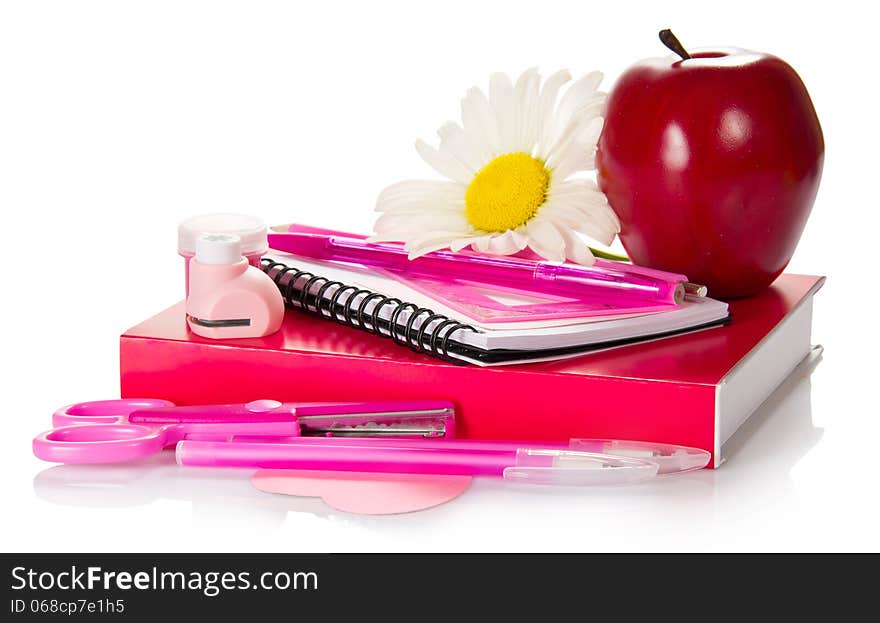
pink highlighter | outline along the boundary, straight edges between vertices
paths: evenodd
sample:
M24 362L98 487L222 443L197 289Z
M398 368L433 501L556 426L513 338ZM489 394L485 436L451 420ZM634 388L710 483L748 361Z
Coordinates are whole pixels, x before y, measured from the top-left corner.
M268 236L270 248L317 260L349 262L411 275L438 278L454 278L552 294L592 297L625 306L635 301L670 305L682 303L687 292L705 296L705 287L688 283L686 276L614 262L597 261L596 265L557 264L514 256L494 256L468 252L435 251L410 260L406 250L399 244L382 242L372 243L358 237L302 231L289 231L285 233L273 233Z
M189 260L188 283L188 294L186 304L187 321L191 330L202 337L218 339L260 337L276 332L280 327L284 314L284 303L281 293L271 278L258 268L252 266L242 254L240 237L232 234L208 234L200 235L196 242L195 255Z
M712 456L700 449L658 443L612 440L572 439L569 443L459 440L409 440L334 438L293 438L278 442L217 442L186 439L176 445L176 460L179 465L192 466L347 471L365 472L498 476L510 481L529 484L580 486L639 483L660 474L679 473L704 468Z

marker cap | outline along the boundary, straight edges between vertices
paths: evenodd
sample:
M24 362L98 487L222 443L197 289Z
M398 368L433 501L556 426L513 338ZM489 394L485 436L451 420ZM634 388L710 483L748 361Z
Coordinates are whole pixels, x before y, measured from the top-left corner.
M264 255L268 250L267 226L260 218L248 215L228 213L197 215L181 223L178 228L178 250L179 254L190 257L195 254L197 240L204 233L231 234L238 236L241 242L241 256Z

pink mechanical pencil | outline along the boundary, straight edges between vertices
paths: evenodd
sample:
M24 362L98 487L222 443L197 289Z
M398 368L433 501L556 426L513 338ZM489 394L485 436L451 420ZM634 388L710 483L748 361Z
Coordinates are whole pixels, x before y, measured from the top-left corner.
M617 300L630 303L634 300L668 304L681 304L686 292L705 295L705 288L687 283L685 276L668 273L611 262L597 262L595 266L558 265L510 256L489 256L470 253L455 253L447 251L436 251L411 260L401 245L388 243L370 243L356 237L300 232L286 232L269 234L269 245L273 249L319 260L351 262L407 274L435 277L441 276L509 286L542 292L574 295L584 297L599 297L610 302Z

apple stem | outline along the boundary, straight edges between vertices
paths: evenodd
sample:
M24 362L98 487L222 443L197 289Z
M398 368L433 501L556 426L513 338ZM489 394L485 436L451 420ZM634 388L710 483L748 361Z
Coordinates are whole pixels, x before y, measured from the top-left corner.
M664 45L672 51L680 56L684 60L690 59L691 56L670 29L664 29L659 32L659 38Z

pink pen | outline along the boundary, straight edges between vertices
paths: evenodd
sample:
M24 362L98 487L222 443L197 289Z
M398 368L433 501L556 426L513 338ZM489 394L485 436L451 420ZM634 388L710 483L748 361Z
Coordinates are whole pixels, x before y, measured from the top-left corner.
M610 302L617 300L630 303L634 300L670 304L681 304L686 292L686 276L669 274L663 277L659 271L647 270L634 270L627 265L614 266L611 261L592 266L558 265L510 256L492 256L444 251L436 251L411 260L401 245L388 243L370 243L355 237L298 232L269 234L270 248L314 259L357 263L407 274L435 277L441 276L504 285L541 292L566 294L584 297L599 297Z
M177 464L192 466L327 470L392 473L457 474L501 476L508 480L540 484L584 485L635 482L662 473L671 473L698 469L707 465L709 453L701 450L661 444L604 440L573 440L567 444L546 442L436 441L425 440L414 443L403 440L351 439L297 439L282 443L221 443L185 440L176 445Z

